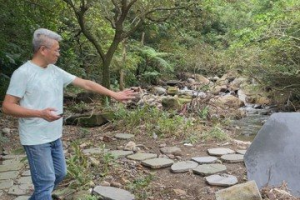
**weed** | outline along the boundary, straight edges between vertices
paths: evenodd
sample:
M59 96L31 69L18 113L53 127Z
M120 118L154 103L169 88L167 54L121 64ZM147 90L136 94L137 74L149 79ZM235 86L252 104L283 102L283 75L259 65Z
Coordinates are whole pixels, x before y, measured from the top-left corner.
M77 200L98 200L99 198L99 197L91 195L85 195L83 199L80 198L80 199Z
M209 114L209 108L210 107L206 106L201 110L200 109L198 113L200 118L205 120L206 119L208 118Z
M82 152L79 146L78 142L74 142L71 144L71 148L75 154L71 156L71 157L67 159L68 169L67 177L73 180L74 180L72 186L77 188L78 187L83 187L87 185L90 182L91 178L90 169L89 171L90 165L87 158Z
M210 140L215 139L221 141L230 139L229 138L229 136L218 126L220 125L217 125L215 126L211 129L203 134L202 137L205 140Z
M107 175L111 167L115 161L115 158L111 153L107 152L109 153L104 153L102 157L101 156L102 169L101 176L103 177ZM101 148L103 148L102 152L104 152L105 146L104 144L103 147Z
M154 178L154 175L152 174L150 174L144 177L139 178L135 180L131 183L128 186L127 184L127 189L128 189L134 193L138 195L137 198L138 199L147 199L148 194L147 193L146 189Z

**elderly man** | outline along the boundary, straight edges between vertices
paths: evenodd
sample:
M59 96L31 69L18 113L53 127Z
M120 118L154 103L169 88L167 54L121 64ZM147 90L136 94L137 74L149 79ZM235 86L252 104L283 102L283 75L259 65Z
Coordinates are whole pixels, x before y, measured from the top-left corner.
M13 73L9 87L3 103L3 112L13 116L19 117L19 130L20 140L26 152L30 167L31 174L34 187L34 193L29 200L50 200L53 189L62 181L66 174L66 165L61 138L62 136L62 128L63 122L61 114L63 111L63 88L71 83L75 86L104 95L109 96L119 101L125 101L133 98L134 93L130 90L126 90L119 92L112 91L94 82L79 78L65 71L54 65L57 61L60 55L59 41L61 41L61 36L54 32L46 29L38 29L34 32L33 39L34 54L33 58L21 66Z

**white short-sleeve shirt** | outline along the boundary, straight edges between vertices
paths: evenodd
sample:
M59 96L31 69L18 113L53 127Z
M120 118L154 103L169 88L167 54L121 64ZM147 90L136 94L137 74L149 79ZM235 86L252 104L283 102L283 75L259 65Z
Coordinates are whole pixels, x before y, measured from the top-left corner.
M30 109L40 110L48 108L55 108L58 114L63 112L63 91L64 87L73 82L76 77L54 65L50 64L45 69L34 64L30 61L28 61L18 68L13 74L7 92L7 94L20 98L20 106ZM19 131L21 143L23 145L33 145L42 144L54 141L62 136L62 126L63 120L61 119L51 122L49 122L41 118L19 118Z

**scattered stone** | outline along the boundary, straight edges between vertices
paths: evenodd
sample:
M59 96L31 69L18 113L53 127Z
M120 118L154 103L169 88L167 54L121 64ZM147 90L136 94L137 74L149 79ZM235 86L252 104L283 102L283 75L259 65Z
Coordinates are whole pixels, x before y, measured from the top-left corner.
M216 156L220 156L228 154L231 154L236 153L234 151L228 148L212 148L207 150L209 155Z
M113 187L120 188L122 187L122 184L118 182L112 181L110 185Z
M17 177L19 173L18 171L7 171L9 172L4 172L0 173L0 180L14 179L17 178Z
M93 190L93 194L97 195L101 195L104 199L115 200L134 200L135 198L135 196L129 192L125 190L117 188L112 187L96 186Z
M229 188L223 189L216 192L216 200L262 200L260 193L256 184L255 181L250 181L245 183L236 185Z
M134 153L133 151L128 151L116 150L112 150L114 151L109 151L110 154L116 158L120 158L130 155Z
M227 169L225 165L219 164L203 164L205 165L200 165L197 167L193 169L193 171L195 174L199 174L203 176L211 175L216 173L220 173L226 171Z
M237 150L236 152L239 154L246 155L244 154L248 151L246 150Z
M159 148L161 148L166 147L166 143L162 143L164 144L159 144Z
M227 154L229 155L225 155L221 156L221 158L222 160L230 163L234 163L243 162L244 160L244 155L238 154Z
M173 189L173 191L174 191L176 195L181 196L182 196L186 195L186 191L179 189Z
M198 163L191 161L182 161L184 162L179 162L174 164L171 166L171 170L172 172L177 173L187 172L192 169L196 168L198 165Z
M99 184L102 186L110 186L110 183L106 181L103 181Z
M234 176L226 174L222 174L218 175L212 175L205 178L206 182L210 185L217 186L231 186L237 184L238 182L237 178Z
M3 180L1 181L0 182L0 190L5 189L7 189L13 186L13 182L14 184L13 180Z
M134 137L134 135L125 133L118 133L120 134L116 134L115 137L119 139L125 140L130 139Z
M214 163L219 159L216 157L210 156L206 156L204 157L193 157L192 160L200 164L209 164Z
M174 162L173 160L164 158L153 158L155 159L151 159L143 161L141 164L145 166L149 167L153 169L156 169L163 168L171 166Z
M3 128L2 131L3 135L6 136L10 136L11 130L10 128Z
M31 183L23 183L25 184L20 184L19 187L20 189L29 191L34 189L34 185Z
M128 159L137 160L137 161L141 161L154 158L157 158L157 154L147 153L138 153L131 155L127 156Z
M124 148L125 151L134 151L134 153L137 149L135 142L131 141L127 143Z
M175 156L182 156L182 152L180 148L178 147L165 147L160 149L162 153L167 155L170 154L174 155Z

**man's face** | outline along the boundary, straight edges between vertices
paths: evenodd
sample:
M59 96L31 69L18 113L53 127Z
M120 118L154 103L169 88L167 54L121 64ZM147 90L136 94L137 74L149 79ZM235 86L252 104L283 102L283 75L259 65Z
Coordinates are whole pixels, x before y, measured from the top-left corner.
M58 41L54 40L51 40L49 44L51 44L46 46L41 46L45 60L47 63L48 64L55 64L57 61L60 55L60 49Z

